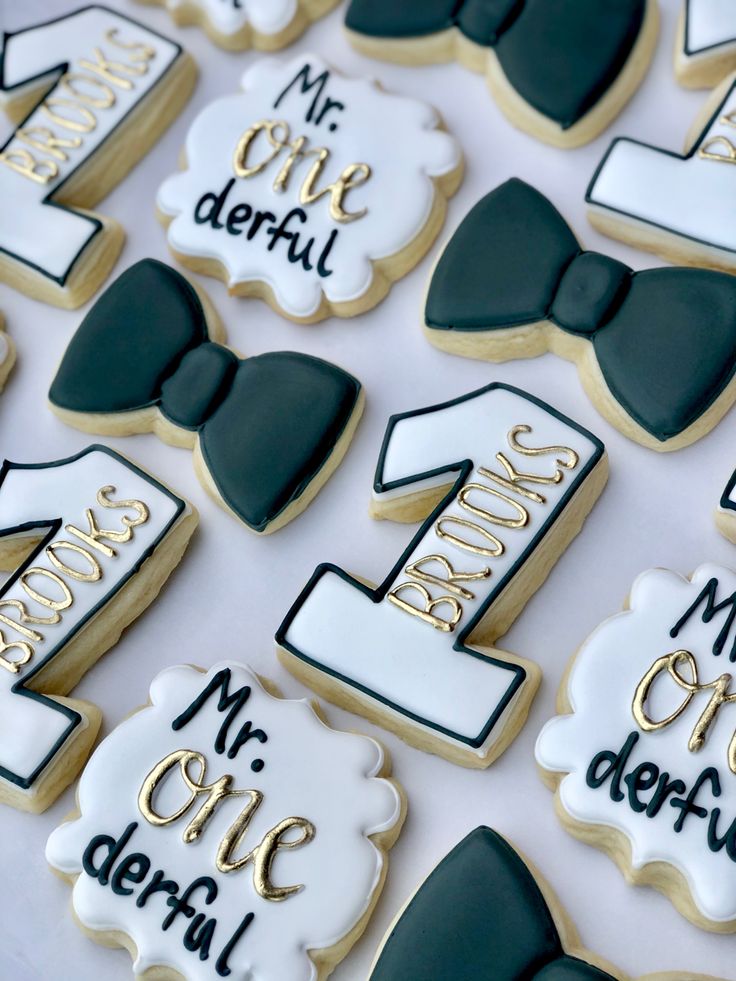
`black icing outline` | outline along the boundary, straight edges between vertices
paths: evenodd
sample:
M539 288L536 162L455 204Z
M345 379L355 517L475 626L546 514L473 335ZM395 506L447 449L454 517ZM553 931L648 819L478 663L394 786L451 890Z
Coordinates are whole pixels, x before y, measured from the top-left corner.
M457 472L458 476L448 492L422 523L381 584L375 588L371 588L332 563L320 563L292 606L276 632L276 643L297 658L409 719L425 727L476 749L482 745L526 678L526 671L519 665L480 653L464 643L502 590L513 579L540 544L554 523L564 512L570 500L602 458L605 448L601 440L582 426L534 396L514 386L503 383L495 382L449 401L391 416L382 442L373 486L377 493L404 486L408 486L441 474ZM404 419L439 411L475 398L497 389L510 392L532 403L590 440L594 447L592 456L571 484L557 506L543 523L537 534L504 577L499 579L474 616L457 635L451 649L456 652L470 655L510 671L515 676L478 736L473 738L462 735L419 716L369 688L321 664L292 645L285 637L292 622L317 583L327 573L334 573L376 603L381 602L418 542L447 506L474 467L474 461L467 459L405 478L383 483L382 474L387 450L394 427Z
M15 696L31 698L65 716L70 720L67 728L44 759L28 777L21 777L0 764L0 777L24 789L29 789L55 757L82 721L82 716L70 707L60 703L53 697L26 688L27 683L54 658L62 653L68 643L123 587L140 569L144 562L152 555L180 518L187 503L151 475L117 452L103 444L91 444L80 452L65 458L44 463L20 464L5 460L0 467L0 539L39 528L49 528L48 533L0 588L0 600L53 538L60 527L63 519L42 519L7 528L2 527L2 487L8 472L15 470L46 470L71 464L94 452L101 452L123 464L125 467L163 493L177 505L175 513L150 546L144 551L124 578L96 604L71 632L66 634L52 650L10 688L10 693Z
M614 138L593 173L585 194L585 203L599 208L604 212L619 214L648 226L659 229L675 236L704 245L726 254L736 254L736 249L716 244L711 241L699 238L623 210L595 201L592 196L594 186L616 144L622 142L639 145L653 150L661 154L683 161L691 159L701 147L706 133L720 113L736 87L735 78L724 97L701 129L699 136L687 154L682 154L639 140L627 137L618 137Z
M684 0L684 21L683 44L682 50L684 55L691 57L697 56L714 50L718 48L736 44L736 36L706 46L701 48L695 48L691 49L688 45L690 10L692 0Z
M63 288L72 273L83 252L90 246L95 236L103 230L105 224L101 220L82 213L76 207L60 204L50 199L52 194L56 194L72 176L93 159L101 148L115 133L132 112L138 108L159 85L171 69L179 62L184 50L177 42L152 29L145 24L102 4L87 4L68 13L14 32L3 32L0 54L0 92L8 92L30 86L48 77L54 76L53 82L23 119L13 125L13 131L7 141L0 146L0 153L12 142L18 129L23 127L70 66L70 62L63 62L43 72L8 87L4 81L4 67L5 55L9 39L72 17L89 10L101 10L143 29L161 40L174 45L177 52L152 89L129 109L98 145L94 153L82 160L54 189L47 198L42 199L41 206L58 208L89 222L95 229L61 276L52 275L49 271L0 245L0 251L24 266L33 269Z
M732 493L736 487L736 470L733 471L722 493L719 504L722 509L727 510L736 511L736 502L731 498Z

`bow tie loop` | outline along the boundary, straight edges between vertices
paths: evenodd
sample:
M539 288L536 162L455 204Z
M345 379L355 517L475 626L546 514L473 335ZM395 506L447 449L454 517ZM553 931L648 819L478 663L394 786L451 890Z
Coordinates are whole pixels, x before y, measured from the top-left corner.
M238 368L238 360L233 352L221 345L207 340L198 347L186 352L173 374L164 381L161 387L160 406L163 413L178 426L188 429L198 429L211 417L227 396Z
M499 39L509 28L519 15L524 5L524 0L464 0L456 11L454 19L461 32L472 41L485 47L494 47Z

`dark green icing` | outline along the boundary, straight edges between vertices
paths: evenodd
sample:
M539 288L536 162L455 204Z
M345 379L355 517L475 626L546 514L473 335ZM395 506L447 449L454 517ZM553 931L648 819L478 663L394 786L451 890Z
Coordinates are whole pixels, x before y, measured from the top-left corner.
M536 881L514 849L500 836L487 827L478 827L462 840L438 865L415 894L389 935L369 981L437 981L447 979L454 981L613 981L610 975L564 952L555 923Z
M571 127L601 100L623 69L637 41L644 19L646 0L475 0L411 0L400 4L393 0L352 0L346 15L346 25L352 30L370 37L400 40L428 36L455 26L474 43L492 48L509 83L530 106L565 129Z
M466 216L438 262L427 296L425 319L429 329L483 333L550 320L563 330L591 338L601 371L612 396L638 425L661 442L676 436L693 424L714 402L732 378L736 367L736 280L727 274L694 268L663 268L632 273L624 264L600 254L582 252L563 218L542 194L518 179L512 179L483 198Z
M165 264L149 259L132 266L100 297L72 339L49 392L53 405L75 412L113 414L157 405L176 426L198 431L200 448L214 483L228 506L254 530L261 531L306 489L329 458L356 405L361 387L355 378L330 363L298 353L282 352L241 360L224 347L208 340L206 318L197 294L186 279Z

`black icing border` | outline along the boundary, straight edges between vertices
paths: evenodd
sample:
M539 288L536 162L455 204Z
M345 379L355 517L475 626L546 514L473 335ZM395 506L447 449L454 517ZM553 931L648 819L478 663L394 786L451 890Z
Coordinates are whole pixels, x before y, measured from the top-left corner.
M186 506L185 501L147 472L143 470L123 455L104 445L94 443L70 457L44 463L22 464L4 460L0 468L0 523L2 516L1 491L7 474L14 470L44 470L68 465L94 452L101 452L122 463L125 467L163 493L177 505L175 513L153 542L141 555L125 577L119 581L114 591L110 591L92 608L71 633L66 634L56 646L30 671L10 687L10 694L30 698L69 718L69 726L44 759L28 777L21 777L0 764L0 778L24 789L29 789L55 757L82 721L82 716L70 707L60 703L53 697L27 689L26 684L55 657L60 654L68 643L114 596L140 569L149 556L153 554L181 516ZM53 537L61 525L62 518L42 519L7 528L0 526L0 539L38 528L49 528L48 533L28 557L12 574L0 589L0 600Z
M526 678L526 671L519 665L480 653L464 643L502 590L518 573L549 531L556 520L562 516L570 500L603 456L605 449L603 442L587 429L536 397L514 386L497 381L449 401L390 416L379 455L373 487L379 492L413 484L440 474L458 472L457 478L448 492L422 523L381 584L375 588L371 588L332 563L320 563L284 618L275 635L276 643L297 658L409 719L425 727L476 749L482 745ZM409 711L369 688L323 665L294 646L285 638L291 624L309 595L323 575L332 572L367 596L376 604L382 601L392 583L419 541L456 493L473 468L474 462L468 459L451 463L446 466L398 480L383 483L382 475L386 454L393 429L401 420L441 410L475 398L495 389L507 391L526 399L590 440L595 448L593 454L522 554L486 598L475 615L458 634L452 650L481 659L511 672L514 676L505 694L498 703L478 736L471 738L431 722Z
M709 52L721 47L725 47L736 43L736 37L729 38L700 48L690 48L688 45L690 10L692 0L684 0L684 25L682 53L688 57L692 57Z
M702 144L704 136L736 88L735 78L723 98L703 126L697 139L688 153L682 154L639 140L627 137L617 137L613 139L594 171L585 193L585 203L599 208L605 212L619 214L654 228L658 228L680 238L698 243L728 254L736 254L736 249L717 244L705 239L700 239L680 231L611 206L596 202L592 196L594 186L616 144L624 142L646 147L664 155L683 161L690 159L694 156Z
M4 79L4 66L7 44L9 39L70 18L88 10L101 10L143 29L176 48L176 54L155 85L143 99L135 103L120 119L100 143L94 153L79 162L41 203L42 206L58 208L86 220L94 227L94 231L74 257L64 273L58 277L35 263L30 262L14 252L0 245L0 251L24 266L33 269L63 288L83 253L105 226L101 220L81 213L77 208L57 203L49 198L60 190L68 180L95 157L99 149L113 136L128 117L158 86L173 67L179 62L184 50L176 41L150 28L146 24L103 4L88 4L65 14L14 32L2 31L2 48L0 52L0 92L7 92L26 87L48 77L55 76L55 80L23 119L13 125L13 131L8 139L0 147L0 153L12 142L18 129L24 126L63 74L68 70L70 62L64 62L14 85L6 87Z
M736 502L730 497L736 485L736 470L733 471L722 493L719 504L722 509L736 511Z

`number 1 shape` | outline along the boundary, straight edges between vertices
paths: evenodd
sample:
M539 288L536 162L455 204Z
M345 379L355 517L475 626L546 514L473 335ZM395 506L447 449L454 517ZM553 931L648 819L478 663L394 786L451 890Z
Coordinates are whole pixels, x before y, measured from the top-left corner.
M288 669L320 694L392 730L413 745L467 766L486 767L510 744L523 723L542 675L538 667L491 646L508 628L582 524L605 483L608 463L602 443L592 434L531 395L503 384L493 384L450 402L390 418L374 482L373 514L408 521L429 515L382 585L373 589L330 563L319 566L276 633L279 655Z
M736 76L732 76L712 93L690 131L685 151L682 155L627 138L618 138L613 141L594 174L586 193L589 220L603 233L646 249L677 263L686 262L736 273Z
M118 223L86 211L103 198L147 151L187 101L197 74L193 62L178 45L121 14L100 6L88 6L56 19L5 36L0 65L0 104L17 125L0 152L0 258L0 279L42 301L73 308L86 301L105 279L120 250L124 236Z

